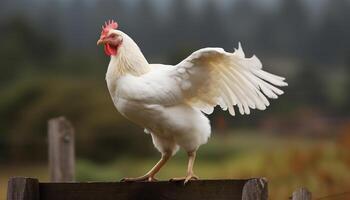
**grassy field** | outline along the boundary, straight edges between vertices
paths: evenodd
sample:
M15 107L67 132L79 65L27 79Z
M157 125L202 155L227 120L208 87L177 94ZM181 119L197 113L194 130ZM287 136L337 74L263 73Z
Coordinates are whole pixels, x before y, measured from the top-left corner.
M343 192L350 192L350 154L349 149L341 145L334 139L325 138L321 139L298 137L277 137L271 135L246 133L244 134L214 135L208 144L201 147L195 167L195 173L204 179L265 177L269 180L269 190L271 199L288 199L293 190L300 186L304 186L310 189L313 193L315 198ZM137 155L126 155L107 164L97 164L87 160L79 160L77 164L77 179L80 181L116 181L128 176L132 177L141 175L147 171L158 159L156 152L154 158L138 158ZM1 194L0 199L5 199L6 189L5 185L9 176L26 176L37 177L42 181L48 180L48 172L46 164L38 165L23 165L0 166L0 176ZM161 171L158 176L159 179L167 180L173 177L183 176L186 170L187 159L184 152L179 152ZM350 196L343 196L336 199L350 199Z

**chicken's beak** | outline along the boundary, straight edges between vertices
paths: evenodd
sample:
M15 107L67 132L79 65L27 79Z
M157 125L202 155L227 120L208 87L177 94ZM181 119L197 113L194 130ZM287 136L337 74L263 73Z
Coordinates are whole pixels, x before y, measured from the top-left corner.
M106 41L100 38L97 42L97 46L98 45L106 43Z
M97 45L104 44L106 44L108 39L107 38L106 36L101 36L97 42Z

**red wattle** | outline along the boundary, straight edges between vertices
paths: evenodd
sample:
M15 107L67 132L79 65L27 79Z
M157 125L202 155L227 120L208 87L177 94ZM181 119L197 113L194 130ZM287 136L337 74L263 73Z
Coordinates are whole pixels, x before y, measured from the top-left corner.
M105 43L104 50L106 54L106 55L110 56L118 54L117 53L117 48L113 47L109 44L107 43L106 45Z

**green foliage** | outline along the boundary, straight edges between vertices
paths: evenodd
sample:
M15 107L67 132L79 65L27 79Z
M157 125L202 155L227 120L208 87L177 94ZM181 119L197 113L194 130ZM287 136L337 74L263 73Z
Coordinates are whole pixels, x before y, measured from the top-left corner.
M19 74L33 70L46 70L47 65L57 54L59 47L59 41L53 41L54 37L49 37L39 33L39 32L29 25L25 19L17 17L9 21L1 27L3 31L0 32L0 41L1 45L0 49L1 67L0 79L2 83L13 80Z
M141 128L137 128L117 113L104 83L88 79L77 80L72 78L56 77L47 77L40 77L34 78L30 81L23 81L13 85L2 92L0 103L0 113L2 120L1 126L2 134L6 135L8 146L8 156L15 160L42 160L46 158L47 120L53 117L64 115L73 122L77 131L77 151L80 156L88 156L97 160L107 160L111 156L119 155L128 152L137 151L137 146L145 144L141 142L146 136ZM147 149L152 149L151 144L145 147L146 151L142 151L142 155L147 155Z
M347 149L344 149L334 141L329 139L308 139L297 137L281 137L262 135L256 132L235 130L235 134L219 136L215 135L208 144L201 147L198 153L195 165L195 173L203 179L221 178L225 179L230 178L241 179L239 178L261 177L266 177L269 181L270 199L286 199L290 196L294 189L299 187L304 186L310 189L316 197L320 197L330 194L346 191L349 184L350 176L349 170L350 166L347 158L342 155L347 153ZM134 177L142 175L154 165L159 157L155 155L152 159L148 158L137 158L133 155L118 158L113 162L106 164L97 164L93 162L85 160L79 160L77 167L77 179L80 181L116 181L126 177ZM184 152L180 152L169 161L156 177L162 180L167 180L173 177L183 176L186 172L187 158Z
M229 135L220 135L216 132L208 144L200 148L194 167L195 173L203 179L224 178L232 178L237 179L263 176L269 180L269 194L271 199L287 199L296 188L303 186L309 188L317 198L331 194L347 191L350 183L350 167L349 150L350 138L347 132L336 140L326 138L320 139L300 137L279 137L263 134L256 131L231 130ZM122 156L110 157L109 163L100 163L81 157L77 159L76 177L78 181L117 181L125 177L134 177L142 175L154 165L159 158L159 154L154 153L152 157L136 157L142 153L140 148L139 152ZM22 165L0 165L0 185L6 185L6 180L11 176L21 176L38 177L42 181L48 181L47 163L38 166L30 164ZM181 150L162 169L156 178L167 180L174 177L182 176L186 173L187 155ZM5 193L5 187L0 187L0 199L4 198Z

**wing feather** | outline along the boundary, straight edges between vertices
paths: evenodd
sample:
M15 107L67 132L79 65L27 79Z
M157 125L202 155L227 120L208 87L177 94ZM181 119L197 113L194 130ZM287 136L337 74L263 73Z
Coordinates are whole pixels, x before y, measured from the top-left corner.
M118 97L138 102L149 104L157 104L165 106L172 106L184 103L189 104L205 113L209 114L213 112L215 106L218 105L224 110L228 110L231 115L236 115L235 108L236 106L240 114L251 114L250 109L256 109L263 110L270 105L268 98L275 99L284 92L277 87L287 85L284 78L270 73L263 70L261 61L255 55L247 59L240 43L238 47L233 53L226 52L221 48L207 48L201 49L195 52L175 66L168 65L152 64L152 69L150 72L138 77L132 76L126 76L122 78L124 84L120 84L118 88Z
M255 55L247 59L240 43L237 49L233 53L225 52L222 48L207 48L201 49L195 52L176 66L175 69L180 78L181 86L186 101L206 113L211 113L216 105L220 105L223 110L227 109L231 115L235 115L234 106L237 106L240 114L250 114L250 109L255 109L264 110L270 104L267 98L275 99L284 92L275 86L287 86L285 78L263 71L261 62Z

